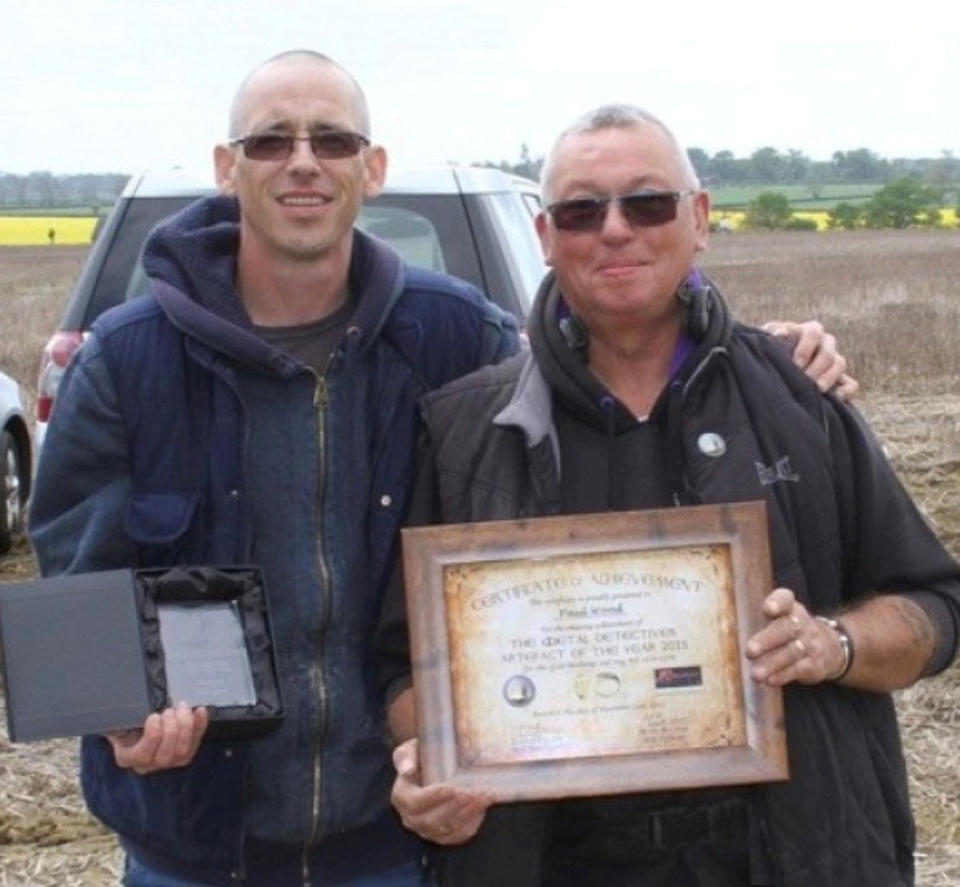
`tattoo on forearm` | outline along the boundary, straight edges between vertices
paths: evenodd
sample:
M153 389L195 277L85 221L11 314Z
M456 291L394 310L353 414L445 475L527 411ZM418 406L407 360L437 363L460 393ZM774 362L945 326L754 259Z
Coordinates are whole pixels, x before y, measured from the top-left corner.
M927 675L936 652L936 631L925 611L919 605L908 599L903 598L898 601L904 622L913 643L920 649L929 651L922 670L921 675Z

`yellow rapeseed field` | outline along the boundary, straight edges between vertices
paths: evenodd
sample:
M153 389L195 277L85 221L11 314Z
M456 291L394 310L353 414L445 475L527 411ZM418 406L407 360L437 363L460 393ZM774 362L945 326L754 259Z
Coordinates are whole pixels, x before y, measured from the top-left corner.
M11 216L0 216L0 246L7 245L25 246L47 244L51 242L50 232L53 231L53 243L60 245L87 244L91 242L97 219L93 217Z
M800 218L811 219L815 221L817 225L817 229L821 231L828 229L829 212L823 211L798 211L793 213L793 217Z
M744 211L728 211L720 210L710 212L710 219L712 223L722 229L729 230L739 230L743 228L745 215ZM818 230L828 230L828 213L824 211L794 211L794 217L813 219L817 224Z

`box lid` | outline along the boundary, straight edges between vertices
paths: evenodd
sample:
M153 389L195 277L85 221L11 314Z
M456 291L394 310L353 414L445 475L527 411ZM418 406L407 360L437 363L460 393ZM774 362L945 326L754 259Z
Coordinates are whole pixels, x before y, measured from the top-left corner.
M21 741L103 732L140 727L151 710L145 672L133 572L127 569L57 577L0 585L0 640L6 684L7 718L10 740Z

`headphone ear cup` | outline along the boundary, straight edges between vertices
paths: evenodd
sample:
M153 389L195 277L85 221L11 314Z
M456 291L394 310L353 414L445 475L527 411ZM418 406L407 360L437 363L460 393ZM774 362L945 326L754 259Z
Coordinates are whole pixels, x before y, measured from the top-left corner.
M580 320L575 315L569 315L562 318L559 323L560 330L569 348L575 351L581 351L587 347L589 339L586 329Z
M707 334L709 327L709 294L707 288L703 287L698 289L697 296L694 301L694 310L691 316L691 322L693 326L692 335L698 340L703 339Z
M706 335L709 329L710 311L709 287L684 285L678 293L677 297L685 307L685 330L696 341L702 340Z

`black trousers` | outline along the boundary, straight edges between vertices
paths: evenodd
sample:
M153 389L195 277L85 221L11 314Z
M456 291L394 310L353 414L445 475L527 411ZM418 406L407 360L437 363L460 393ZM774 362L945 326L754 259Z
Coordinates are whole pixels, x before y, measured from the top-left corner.
M751 851L746 806L715 805L667 809L629 823L630 828L619 830L615 822L592 822L586 814L593 829L583 837L570 829L585 814L581 809L566 818L562 815L580 802L544 803L498 805L489 810L484 825L473 840L459 847L438 849L433 855L434 876L439 887L760 887L773 881L751 882Z

